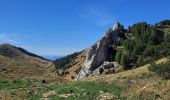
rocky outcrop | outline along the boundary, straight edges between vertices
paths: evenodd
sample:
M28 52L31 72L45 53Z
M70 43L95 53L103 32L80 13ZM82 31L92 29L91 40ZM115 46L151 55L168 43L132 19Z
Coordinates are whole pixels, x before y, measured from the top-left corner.
M109 61L111 59L110 56L115 54L114 47L115 45L120 39L121 34L123 34L121 28L120 30L121 26L119 23L117 23L113 26L115 27L112 29L111 28L107 31L106 32L104 37L99 41L89 48L87 49L86 60L84 64L84 67L81 69L76 78L76 80L78 80L86 76L87 76L93 72L91 71L93 71L99 67L104 61Z
M97 75L97 76L102 74L106 74L109 73L110 74L115 72L114 69L114 64L110 62L106 61L104 61L104 63L93 72L93 75Z
M93 75L98 76L99 75L103 75L112 74L120 71L123 70L123 67L117 63L115 62L104 61L104 63L99 67L93 71Z

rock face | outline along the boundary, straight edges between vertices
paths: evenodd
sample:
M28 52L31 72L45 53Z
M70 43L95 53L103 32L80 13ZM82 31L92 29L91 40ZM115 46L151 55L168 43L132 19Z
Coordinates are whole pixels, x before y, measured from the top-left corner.
M114 52L115 54L113 47L114 49L114 46L120 39L121 34L123 34L121 31L120 26L122 26L118 23L117 22L114 26L114 27L112 30L111 28L107 31L106 32L104 37L99 41L89 48L87 49L86 60L84 64L83 70L82 68L76 78L76 80L78 80L86 76L87 76L93 72L91 71L93 71L104 63L104 61L109 61L110 59L110 55L114 55Z
M98 76L98 75L110 73L114 73L115 72L114 69L114 64L110 62L106 61L104 61L104 63L93 72L93 74Z
M122 70L124 68L116 62L114 62L104 61L104 62L101 66L94 70L92 75L98 76L99 75L103 75L112 74Z

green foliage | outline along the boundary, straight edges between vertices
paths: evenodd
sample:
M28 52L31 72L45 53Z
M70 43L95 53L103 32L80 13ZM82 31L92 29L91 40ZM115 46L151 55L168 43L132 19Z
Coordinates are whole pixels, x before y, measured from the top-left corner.
M74 60L74 58L75 60L77 56L83 52L83 51L79 52L76 52L72 54L62 58L55 60L54 63L57 69L58 68L64 68L64 69L68 66L65 66L69 63L73 62Z
M30 86L30 83L24 80L15 80L5 79L1 79L0 82L0 90L6 90L11 89L24 88Z
M162 33L162 32L155 29L156 28L151 28L151 30L149 38L148 37L150 45L157 45L161 43L163 41L164 37L164 33Z
M167 34L165 37L165 41L166 43L170 43L170 34Z
M168 60L168 61L164 63L157 64L153 63L149 65L151 66L148 66L148 70L154 72L163 77L166 79L170 79L170 60Z
M62 84L58 85L55 87L54 87L56 92L57 92L58 95L53 95L55 96L50 97L53 98L51 99L58 98L62 99L62 97L59 97L57 96L61 94L75 94L71 96L66 99L73 100L93 100L97 98L100 94L101 91L106 92L108 92L119 97L123 90L123 88L117 85L113 84L108 84L93 82L78 82L76 83L66 84Z
M55 85L54 85L47 87L40 88L37 92L37 94L31 94L28 99L31 100L36 100L34 99L39 100L41 97L42 99L42 93L45 93L49 91L55 91L56 93L48 97L51 100L66 100L64 99L71 100L96 100L96 98L102 93L100 92L106 93L106 92L118 97L119 98L123 98L120 96L123 91L123 87L122 87L118 85L113 84L109 84L94 82L78 82L74 83L70 82L72 83L62 83ZM60 96L64 94L72 94L66 98Z
M153 46L147 46L147 47L144 52L144 54L143 52L144 57L151 56L155 54L155 47Z
M123 51L119 50L111 55L109 61L113 61L114 60L121 64L126 68L129 69L137 65L137 66L141 66L147 63L149 63L155 60L159 59L163 57L166 57L170 55L170 34L167 34L165 30L164 32L164 29L161 29L162 27L155 26L148 24L145 22L141 22L128 27L128 28L126 31L123 26L119 24L119 28L120 28L122 33L127 33L122 36L119 43L117 45L121 46L125 49ZM73 55L72 57L68 56L55 61L54 64L55 62L56 67L61 68L65 68L68 63L72 62L72 60L74 60L77 54ZM160 22L159 21L159 25L170 25L170 20L165 20ZM111 51L113 52L112 48Z
M138 37L143 33L145 32L148 26L149 25L145 22L141 22L143 23L139 23L135 24L131 27L130 28L129 32L133 33L134 36Z
M161 22L155 24L158 26L169 25L170 25L170 20L162 20L164 21L159 21Z
M23 99L30 100L39 100L44 97L41 95L50 91L55 91L55 93L49 96L48 95L48 99L53 100L66 100L64 99L71 100L96 100L97 96L98 98L101 93L110 93L110 94L115 96L120 99L122 98L121 95L123 91L123 87L118 85L113 84L107 84L100 82L74 82L55 84L44 84L30 81L22 79L0 79L0 88L1 92L3 90L7 92L18 91L16 92L24 93L23 98ZM64 94L71 94L68 98L64 98L60 96ZM18 96L17 94L16 96Z
M139 56L139 58L137 60L137 64L138 66L142 66L144 62L142 61L144 60L143 56Z
M128 60L129 56L129 55L124 53L121 58L121 60L120 64L124 66L124 69L127 69L128 65L129 58Z
M121 60L121 58L123 54L122 50L118 50L116 54L115 60L120 64Z
M155 60L161 58L161 57L165 57L169 55L170 47L169 49L170 40L170 36L165 36L164 37L165 33L159 30L154 26L152 26L144 22L140 23L138 23L128 28L127 32L131 33L133 36L128 38L124 40L123 45L125 49L125 52L128 52L128 56L129 57L125 56L127 58L122 58L122 64L129 67L134 67L132 66L136 65L140 66L144 64L152 61L151 59Z
M128 40L124 40L124 44L122 45L126 48L125 49L131 52L133 52L134 47L135 43L136 42L130 39L126 39Z

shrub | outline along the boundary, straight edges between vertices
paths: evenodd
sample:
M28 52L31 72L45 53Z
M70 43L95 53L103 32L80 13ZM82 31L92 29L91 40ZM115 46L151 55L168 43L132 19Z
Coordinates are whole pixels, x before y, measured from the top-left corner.
M120 64L122 55L123 54L121 50L118 50L116 54L115 60Z
M158 100L162 99L159 94L155 93L156 92L143 91L139 93L134 93L133 95L128 97L127 100Z
M138 66L142 66L144 64L143 59L144 61L143 56L139 56L139 58L137 60L137 64Z
M161 26L166 25L170 25L170 20L162 20L164 21L160 21L159 23L156 23L156 26Z
M156 73L160 76L164 77L166 79L170 79L170 60L168 60L168 61L164 63L157 64L153 63L149 65L151 66L148 66L148 70Z

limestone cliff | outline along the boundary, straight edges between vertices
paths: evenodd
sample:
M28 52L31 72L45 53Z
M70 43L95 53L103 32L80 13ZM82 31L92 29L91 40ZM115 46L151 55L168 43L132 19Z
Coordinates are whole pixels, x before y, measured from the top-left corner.
M102 39L97 42L92 46L86 50L87 52L86 56L86 60L84 64L84 68L83 66L82 68L78 74L76 78L76 80L78 80L84 77L89 75L105 61L109 61L110 59L110 55L113 55L115 53L114 48L114 46L120 39L121 34L123 34L121 28L123 27L118 23L116 23L113 28L112 30L111 28L107 31L106 31L105 35Z

